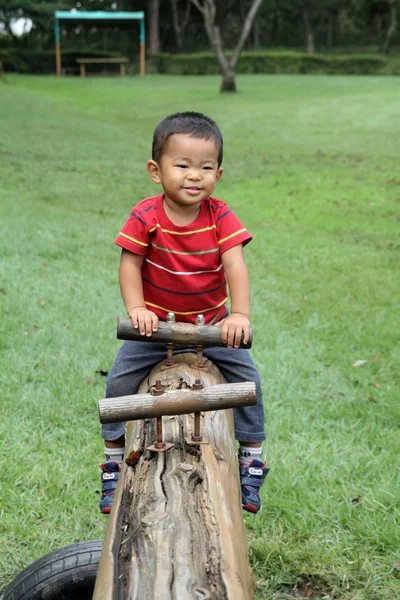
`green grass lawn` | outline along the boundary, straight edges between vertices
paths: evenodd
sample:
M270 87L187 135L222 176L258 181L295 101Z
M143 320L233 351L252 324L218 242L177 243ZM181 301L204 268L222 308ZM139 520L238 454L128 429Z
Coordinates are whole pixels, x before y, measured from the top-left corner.
M124 313L118 285L119 252L112 242L134 203L158 192L145 171L154 126L165 114L181 110L200 110L218 120L225 137L225 174L214 193L233 207L255 237L245 253L252 280L254 355L263 379L268 436L265 452L272 469L263 490L263 510L258 516L245 515L258 599L395 600L400 597L399 465L400 253L400 80L388 77L260 76L239 76L237 95L218 95L219 77L93 79L9 76L0 81L0 304L1 389L0 588L29 563L52 550L73 542L103 537L107 521L97 509L100 488L98 463L103 460L96 401L104 396L105 379L99 371L109 370L117 350L116 315ZM362 367L352 366L358 359L367 361Z

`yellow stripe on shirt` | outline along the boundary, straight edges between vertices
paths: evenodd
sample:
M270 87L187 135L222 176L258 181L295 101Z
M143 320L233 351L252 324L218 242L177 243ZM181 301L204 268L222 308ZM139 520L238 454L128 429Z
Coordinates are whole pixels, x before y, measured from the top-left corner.
M174 231L162 228L161 229L161 225L157 223L153 228L149 230L149 233L152 233L156 228L160 228L162 232L167 233L174 235L185 235L199 233L207 231L214 229L216 229L216 225L214 224L211 226L196 230L189 231L183 232Z
M247 231L244 227L243 229L236 231L238 232L233 233L226 237L218 241L220 242L217 243L221 244L227 240L243 232Z
M134 239L136 238L131 237L128 235L122 232L120 232L119 235L133 242L142 246L143 246L147 247L149 244L141 242L141 241Z
M152 307L160 309L168 313L168 312L172 312L179 315L201 314L202 313L211 311L220 307L227 301L228 297L224 297L226 298L221 302L215 306L208 308L194 310L196 311L180 312L178 311L173 308L167 308L148 302L145 301L145 304Z

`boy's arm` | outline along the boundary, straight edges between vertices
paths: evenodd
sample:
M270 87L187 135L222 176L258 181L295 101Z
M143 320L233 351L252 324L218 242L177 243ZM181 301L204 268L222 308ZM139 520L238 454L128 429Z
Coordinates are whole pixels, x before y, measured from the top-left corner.
M248 273L243 254L242 244L238 244L222 254L221 258L228 284L231 303L231 311L229 316L218 324L222 329L221 335L224 342L230 347L239 347L241 338L243 331L245 344L249 340L250 328L250 282Z
M123 249L121 255L119 274L120 287L123 300L128 314L135 328L139 328L140 334L149 336L158 329L158 317L151 311L146 308L143 292L143 286L141 272L141 267L145 256L135 254Z

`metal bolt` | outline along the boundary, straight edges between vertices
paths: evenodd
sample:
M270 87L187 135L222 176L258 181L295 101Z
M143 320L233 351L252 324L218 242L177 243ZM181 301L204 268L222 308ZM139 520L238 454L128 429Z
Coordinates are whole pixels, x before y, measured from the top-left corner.
M197 366L201 368L204 367L203 347L204 346L197 345L199 346L196 346L197 357L196 358Z
M197 325L205 325L205 319L203 315L202 314L198 314L200 315L197 315L195 323Z
M201 379L197 378L195 379L195 383L193 384L191 389L194 390L198 390L203 389L204 386L203 385L201 381Z
M169 343L165 346L167 346L167 358L165 362L165 363L167 366L171 366L175 364L173 358L173 354L174 344L170 343Z
M163 448L167 445L166 444L163 440L162 418L162 417L157 417L156 420L157 440L154 444L155 448L159 449Z
M194 433L192 436L192 441L200 442L203 439L200 433L200 414L201 413L197 412L194 415Z
M169 312L166 317L166 323L176 323L176 318L174 313L173 312Z
M161 382L161 380L156 380L155 385L155 389L154 387L151 391L151 395L155 396L159 396L163 394L164 392Z

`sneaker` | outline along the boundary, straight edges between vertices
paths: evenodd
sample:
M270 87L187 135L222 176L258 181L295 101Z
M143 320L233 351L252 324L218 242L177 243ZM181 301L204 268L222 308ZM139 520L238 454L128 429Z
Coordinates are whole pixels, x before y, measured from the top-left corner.
M101 475L102 485L102 493L99 506L100 510L103 514L110 514L114 498L114 495L120 475L120 468L117 462L111 461L113 462L108 462L99 465L102 471Z
M261 501L259 495L259 489L263 484L264 480L268 473L269 469L266 464L257 459L253 459L249 465L243 463L239 463L240 471L240 476L242 495L242 508L248 512L257 513L261 507Z

